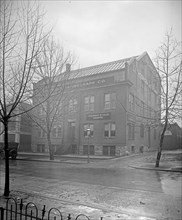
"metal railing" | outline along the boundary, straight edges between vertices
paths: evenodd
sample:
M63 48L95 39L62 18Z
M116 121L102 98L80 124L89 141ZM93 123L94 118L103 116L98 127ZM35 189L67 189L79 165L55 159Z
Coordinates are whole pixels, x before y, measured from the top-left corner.
M84 214L80 214L75 217L71 216L71 214L67 214L69 215L63 217L63 215L58 208L50 208L47 212L44 204L43 208L41 210L39 209L38 208L34 203L30 202L26 204L24 204L22 199L18 201L17 201L13 198L8 198L6 202L6 203L5 207L0 207L0 220L91 220L89 217ZM103 220L103 217L100 217L100 220Z

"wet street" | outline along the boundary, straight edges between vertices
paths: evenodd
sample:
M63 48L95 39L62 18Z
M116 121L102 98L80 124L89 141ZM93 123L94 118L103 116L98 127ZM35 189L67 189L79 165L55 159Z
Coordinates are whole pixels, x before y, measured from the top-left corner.
M109 168L105 167L90 167L86 165L72 165L61 163L52 163L29 161L14 161L10 160L10 172L13 174L19 174L27 176L40 177L47 179L55 179L59 181L71 181L90 184L110 187L127 188L125 189L139 190L162 193L176 195L176 196L180 195L181 185L180 187L181 179L181 173L169 173L157 171L145 170L138 170L131 168L127 167L119 168L114 167Z
M181 219L181 189L182 177L181 173L175 172L168 172L149 170L135 169L128 166L129 163L134 163L136 158L121 159L104 161L91 164L78 164L52 163L33 161L26 161L20 160L14 161L10 161L11 183L11 189L21 190L27 192L27 191L44 196L51 196L51 198L59 198L60 200L76 202L87 205L93 208L93 207L121 213L129 213L162 219L167 217L170 219ZM2 174L4 171L4 165L1 160L0 169ZM1 189L3 184L1 180Z

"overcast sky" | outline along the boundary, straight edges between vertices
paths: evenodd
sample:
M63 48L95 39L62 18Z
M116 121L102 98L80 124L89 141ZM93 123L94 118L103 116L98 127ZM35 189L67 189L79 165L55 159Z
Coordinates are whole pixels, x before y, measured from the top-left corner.
M45 19L50 25L54 25L54 36L59 40L60 44L64 46L75 54L79 65L82 67L90 66L102 63L121 59L140 54L147 51L152 59L155 51L163 40L166 31L173 27L173 31L177 39L181 41L182 27L182 13L181 15L182 5L181 0L151 1L147 0L139 1L93 1L40 1L42 5L47 13Z

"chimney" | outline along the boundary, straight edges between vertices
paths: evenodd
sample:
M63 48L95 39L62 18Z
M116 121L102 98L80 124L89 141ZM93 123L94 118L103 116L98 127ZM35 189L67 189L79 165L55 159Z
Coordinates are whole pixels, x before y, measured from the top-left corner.
M70 72L71 70L71 64L67 63L66 66L66 72Z

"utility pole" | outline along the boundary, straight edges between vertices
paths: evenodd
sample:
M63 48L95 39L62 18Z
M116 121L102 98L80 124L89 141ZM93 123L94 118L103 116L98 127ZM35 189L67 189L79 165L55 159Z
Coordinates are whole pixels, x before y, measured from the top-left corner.
M87 135L88 141L87 154L88 155L87 159L87 163L90 163L90 139L89 141L91 133L91 129L89 128L87 128Z

